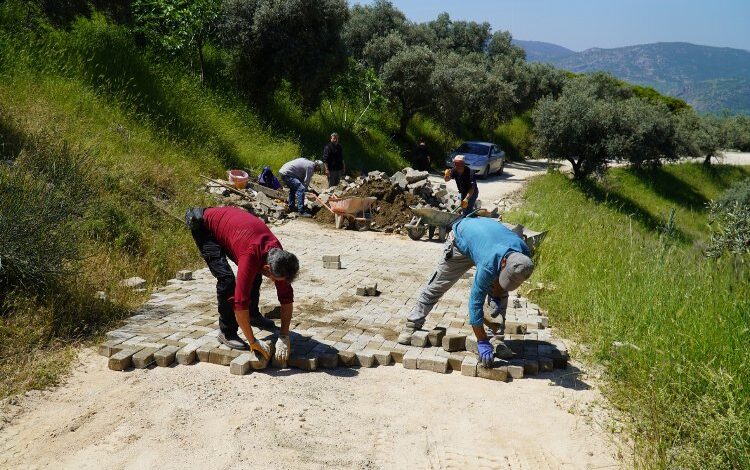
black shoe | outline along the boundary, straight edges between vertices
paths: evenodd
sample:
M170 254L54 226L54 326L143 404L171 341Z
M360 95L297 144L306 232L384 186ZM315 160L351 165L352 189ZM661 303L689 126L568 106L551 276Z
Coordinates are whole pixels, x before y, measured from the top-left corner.
M223 333L219 333L217 337L218 342L227 346L232 349L243 350L249 350L248 344L240 338L237 334L229 336L227 336Z
M256 316L252 314L249 321L251 325L261 329L268 330L273 330L277 328L273 320L268 319L260 315Z

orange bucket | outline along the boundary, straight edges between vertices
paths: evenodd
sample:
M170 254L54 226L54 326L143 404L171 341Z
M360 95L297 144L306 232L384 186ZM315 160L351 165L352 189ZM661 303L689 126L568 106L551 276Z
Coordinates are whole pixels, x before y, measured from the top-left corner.
M237 189L245 189L246 186L249 179L249 175L245 171L241 170L229 170L228 173L228 181Z

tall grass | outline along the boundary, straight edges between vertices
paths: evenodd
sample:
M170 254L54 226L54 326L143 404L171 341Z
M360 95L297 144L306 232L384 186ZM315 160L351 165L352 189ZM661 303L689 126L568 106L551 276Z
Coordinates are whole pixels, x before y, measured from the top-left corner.
M610 379L608 391L613 403L632 416L638 466L646 468L750 468L750 310L750 267L747 259L706 259L698 246L664 229L669 219L665 214L669 207L681 208L674 225L690 239L706 238L699 228L706 215L700 201L716 197L721 189L749 173L747 169L706 170L694 165L668 166L649 179L624 170L613 170L612 180L617 184L578 185L561 174L551 174L532 181L525 192L525 210L514 215L519 222L550 233L540 248L535 278L548 288L533 293L536 301L546 306L564 333L590 345L592 358L605 364ZM613 348L613 341L632 344L637 347Z

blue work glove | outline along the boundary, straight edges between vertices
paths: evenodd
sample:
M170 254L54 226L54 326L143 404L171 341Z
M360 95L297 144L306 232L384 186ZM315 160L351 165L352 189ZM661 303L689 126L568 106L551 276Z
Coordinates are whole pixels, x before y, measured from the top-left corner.
M488 339L477 341L479 356L480 361L483 365L488 368L492 366L494 355L494 348L490 343Z

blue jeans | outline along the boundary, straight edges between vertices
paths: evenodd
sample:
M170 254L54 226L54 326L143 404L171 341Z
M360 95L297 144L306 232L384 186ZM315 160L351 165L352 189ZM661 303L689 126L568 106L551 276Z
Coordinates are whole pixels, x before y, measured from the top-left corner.
M478 197L478 190L475 190L472 196L469 198L467 207L462 211L462 216L466 216L474 210L474 206L476 201Z
M290 211L295 208L300 215L304 212L304 204L306 188L298 178L286 175L281 175L282 180L289 189L288 207Z

